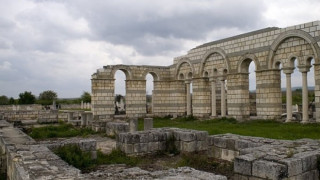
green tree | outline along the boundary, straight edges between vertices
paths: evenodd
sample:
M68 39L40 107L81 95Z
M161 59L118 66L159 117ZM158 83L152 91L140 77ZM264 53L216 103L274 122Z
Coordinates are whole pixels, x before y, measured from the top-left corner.
M1 96L0 97L0 105L8 105L9 104L9 100L7 96L3 95Z
M40 93L38 101L38 103L44 105L48 105L52 104L52 101L57 99L57 93L51 90L45 90L47 91L42 91L44 92Z
M82 101L87 103L91 102L91 96L89 92L83 92L82 96L81 94L81 99Z
M35 96L30 92L25 91L24 93L20 93L19 96L18 103L21 104L34 104L36 100Z
M9 104L11 105L16 104L16 101L12 96L9 100Z
M46 90L48 91L42 91L44 92L40 93L39 98L39 100L47 100L52 101L57 99L57 93L51 90Z

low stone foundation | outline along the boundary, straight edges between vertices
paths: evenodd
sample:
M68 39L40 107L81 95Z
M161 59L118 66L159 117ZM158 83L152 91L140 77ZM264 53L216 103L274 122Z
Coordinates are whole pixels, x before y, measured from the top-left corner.
M9 180L49 179L84 179L80 173L81 171L69 165L59 157L52 152L46 145L42 144L38 144L31 138L18 129L12 127L12 125L5 121L0 121L0 136L1 158L2 162L5 162L5 164L1 164L1 172L7 172L7 176ZM88 141L80 141L76 143L82 148L87 150L93 151L95 143L90 140ZM47 145L52 147L58 145L53 143L48 143ZM60 145L67 144L66 140L65 142L60 143Z
M165 151L168 147L168 143L173 142L177 149L181 152L190 152L203 151L209 155L207 156L230 161L234 161L235 180L264 179L289 179L287 180L306 179L315 180L319 178L320 140L302 139L293 141L285 140L277 140L264 138L244 136L230 134L216 135L208 136L208 132L173 128L160 128L146 131L142 131L131 133L120 133L117 137L117 147L129 155L138 155L154 153L158 151Z
M205 131L199 131L182 129L174 128L162 128L158 129L153 129L146 131L140 131L129 133L120 133L117 137L117 147L121 149L124 152L129 155L140 155L145 154L154 153L158 151L165 151L168 147L168 143L173 143L177 149L181 152L206 151L208 147L207 143L207 139L208 133Z

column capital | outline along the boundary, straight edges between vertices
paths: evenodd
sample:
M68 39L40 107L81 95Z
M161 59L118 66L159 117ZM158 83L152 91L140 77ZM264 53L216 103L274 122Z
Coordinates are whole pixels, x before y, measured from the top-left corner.
M283 69L282 67L283 73L288 74L292 74L294 70L294 67L284 67Z
M192 80L185 80L185 84L190 84Z
M303 73L309 72L311 67L310 65L300 65L302 66L298 66L300 72Z

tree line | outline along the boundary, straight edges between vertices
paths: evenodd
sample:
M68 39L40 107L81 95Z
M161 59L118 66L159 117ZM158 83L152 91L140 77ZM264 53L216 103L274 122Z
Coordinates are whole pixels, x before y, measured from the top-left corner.
M91 96L89 92L83 92L83 93L80 98L70 99L59 99L57 93L51 90L48 90L41 92L37 98L32 92L26 91L22 93L19 94L19 98L18 99L14 99L13 97L8 98L8 97L4 95L0 96L0 105L7 105L26 104L35 104L48 105L52 104L54 100L55 100L57 104L76 104L81 103L81 101L85 102L86 103L91 102Z

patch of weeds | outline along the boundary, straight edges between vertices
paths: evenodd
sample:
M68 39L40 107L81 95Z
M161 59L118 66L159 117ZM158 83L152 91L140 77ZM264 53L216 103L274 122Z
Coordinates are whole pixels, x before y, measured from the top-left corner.
M128 156L123 152L119 149L113 149L111 153L109 154L104 154L100 151L98 149L97 154L97 158L96 162L98 165L105 164L125 164L130 166L134 166L138 164L140 161L140 159L136 157L132 157Z
M192 115L189 115L189 116L177 118L175 119L176 121L189 122L197 120L197 118Z
M190 154L184 153L183 155L182 153L181 160L177 163L177 167L188 166L188 167L192 167L196 169L209 171L210 170L217 167L218 165L218 163L214 161L209 161L208 157L206 155L194 154Z
M56 125L50 125L43 127L35 128L33 127L28 133L32 138L37 139L54 138L67 137L71 137L80 136L85 137L92 134L97 134L97 132L96 132L91 129L87 128L76 128L70 124L60 123L62 124Z
M65 145L54 150L53 152L58 155L58 156L69 164L79 169L83 170L87 170L93 168L95 165L94 161L91 158L91 153L82 151L79 146L75 145Z
M166 141L165 144L166 142L166 151L167 153L176 155L180 153L180 152L177 148L175 144L176 139L175 138L172 134Z
M181 157L180 161L177 163L177 167L181 167L186 166L194 168L198 170L200 170L210 172L214 172L218 174L223 174L228 176L232 176L233 172L233 162L224 161L212 158L208 158L208 156L204 155L199 152L197 153L191 153L193 154L186 153L182 154Z
M130 157L125 154L125 153L118 149L113 149L111 153L109 154L103 154L99 149L97 152L97 159L93 159L91 158L91 154L92 153L83 151L76 145L65 145L65 146L57 148L52 151L56 154L62 159L68 163L69 164L79 169L83 172L88 172L94 169L98 166L104 164L125 164L130 166L134 166L138 164L138 163L142 160L136 157Z
M238 123L236 119L235 118L231 118L223 117L215 120L218 122L221 122L234 124Z

